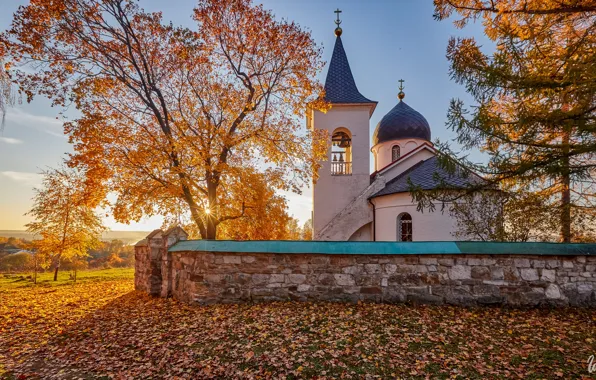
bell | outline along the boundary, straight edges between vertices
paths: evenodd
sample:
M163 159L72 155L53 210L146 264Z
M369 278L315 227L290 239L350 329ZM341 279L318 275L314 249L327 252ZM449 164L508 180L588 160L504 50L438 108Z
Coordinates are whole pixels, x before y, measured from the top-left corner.
M346 148L350 146L350 139L346 136L344 135L343 134L339 143L339 147L344 148Z

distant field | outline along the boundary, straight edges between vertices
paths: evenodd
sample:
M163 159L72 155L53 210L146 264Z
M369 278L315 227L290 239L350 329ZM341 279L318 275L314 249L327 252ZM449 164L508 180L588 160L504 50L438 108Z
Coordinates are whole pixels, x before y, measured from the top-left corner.
M111 240L118 239L123 241L128 244L133 244L145 238L149 233L149 231L107 231L102 236L102 240L110 241ZM33 235L27 232L22 230L0 230L0 237L12 237L24 239L29 240L33 240Z
M77 272L77 284L89 282L102 281L111 281L132 280L134 277L134 268L114 268L112 269L105 269L85 270ZM28 276L34 277L32 272L15 274L6 274L0 273L0 294L9 289L17 288L32 287L36 286ZM37 287L51 287L65 285L74 285L75 283L70 278L72 271L66 270L61 270L58 274L58 280L53 282L53 272L49 271L44 273L38 273L37 282Z

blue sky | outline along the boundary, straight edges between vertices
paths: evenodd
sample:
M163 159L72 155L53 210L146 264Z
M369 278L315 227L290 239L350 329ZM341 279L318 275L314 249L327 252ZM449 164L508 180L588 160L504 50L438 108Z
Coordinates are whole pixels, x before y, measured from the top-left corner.
M358 88L363 95L379 102L370 124L371 134L378 121L397 103L398 81L402 77L405 81L406 102L425 116L431 125L433 139L449 140L454 135L444 127L449 100L454 97L470 100L463 88L450 80L448 73L449 65L445 55L447 43L450 36L472 36L488 46L480 25L471 25L462 30L456 29L450 21L437 22L433 18L432 0L343 0L339 1L317 0L267 0L262 2L265 8L272 10L277 17L293 20L311 32L315 41L324 47L324 60L329 61L334 43L334 10L340 7L343 33L342 39ZM30 219L23 215L31 207L32 187L39 183L38 171L45 166L56 166L71 148L62 132L61 122L57 119L60 109L50 107L49 101L38 96L31 104L21 104L9 111L4 130L0 135L0 229L21 229ZM163 11L164 20L194 28L191 16L195 1L191 0L164 1L160 0L140 0L141 7L149 11ZM312 206L311 192L307 190L302 195L288 194L290 213L304 222L310 217ZM161 219L156 217L127 225L119 224L106 216L106 225L113 230L149 230L159 227ZM8 29L14 10L28 1L3 2L0 14L0 29ZM326 68L318 78L324 82Z

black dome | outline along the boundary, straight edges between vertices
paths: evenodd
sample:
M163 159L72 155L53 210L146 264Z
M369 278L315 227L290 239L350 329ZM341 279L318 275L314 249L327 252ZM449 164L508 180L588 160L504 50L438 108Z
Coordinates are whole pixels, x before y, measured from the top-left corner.
M384 116L378 124L373 135L373 145L388 141L399 139L414 138L418 138L430 141L431 137L430 127L426 119L418 112L409 106L405 102L401 101Z

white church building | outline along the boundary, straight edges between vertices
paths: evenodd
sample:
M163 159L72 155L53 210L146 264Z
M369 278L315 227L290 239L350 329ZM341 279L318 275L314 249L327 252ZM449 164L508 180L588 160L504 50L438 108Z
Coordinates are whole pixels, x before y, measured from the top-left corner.
M455 240L456 223L449 211L449 204L444 211L439 205L432 212L427 209L417 212L417 205L409 192L411 183L423 190L433 189L441 183L453 188L465 187L471 181L483 181L478 175L463 175L459 172L449 173L441 167L431 139L431 129L427 119L404 101L405 95L401 85L397 103L379 122L371 139L369 122L378 103L365 97L358 91L341 39L342 31L337 21L336 40L325 83L326 100L332 105L327 112L311 110L307 117L307 127L326 130L331 139L326 161L322 162L318 180L313 186L313 240L350 241L446 241ZM370 173L370 152L374 159L374 172Z

